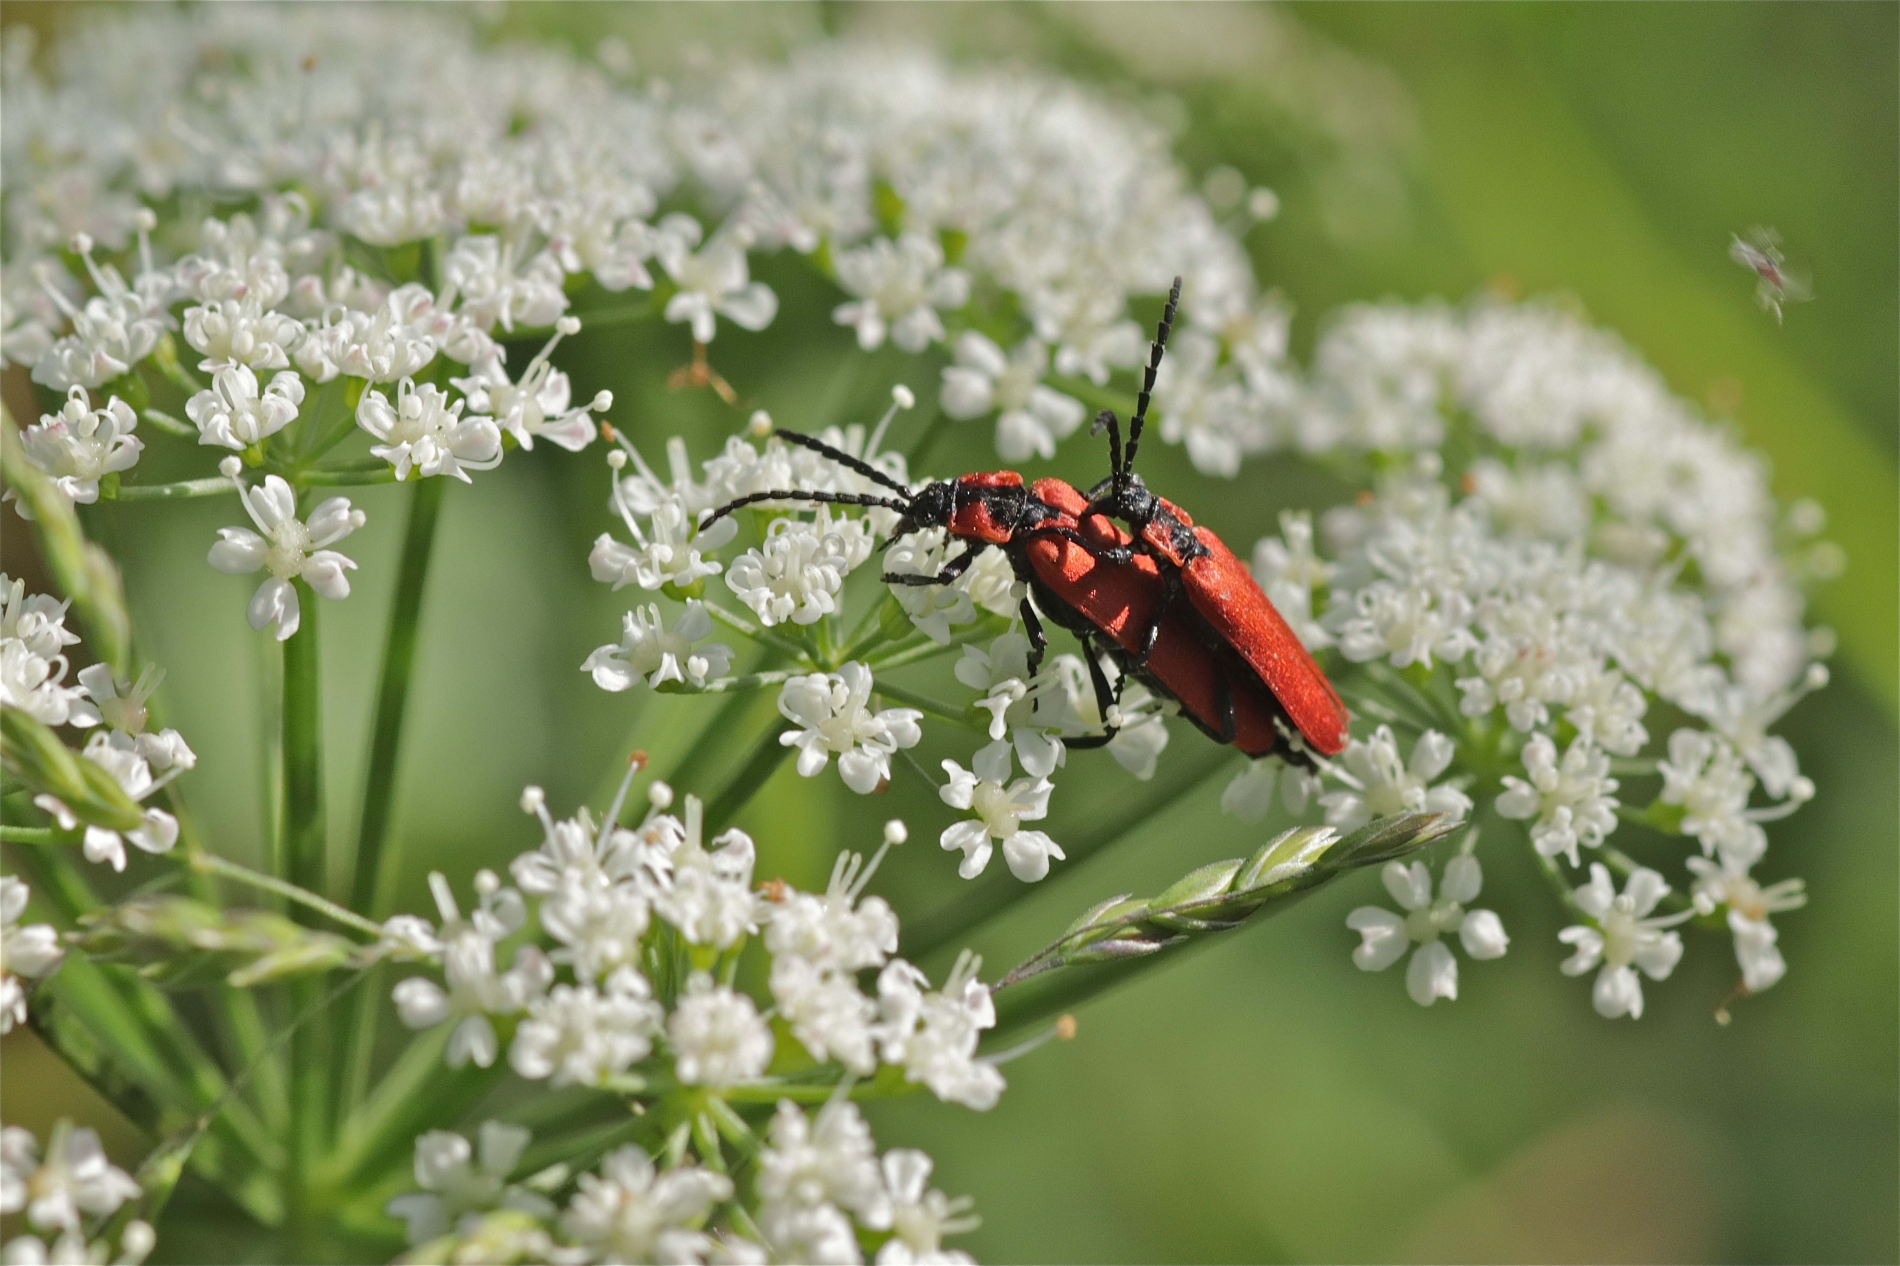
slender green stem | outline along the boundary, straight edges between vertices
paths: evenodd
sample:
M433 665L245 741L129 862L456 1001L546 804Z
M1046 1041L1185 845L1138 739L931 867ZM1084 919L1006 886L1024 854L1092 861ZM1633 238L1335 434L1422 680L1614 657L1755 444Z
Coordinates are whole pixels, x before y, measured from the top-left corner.
M705 829L708 834L715 833L727 825L786 759L793 748L780 742L780 730L774 725L759 739L746 763L706 805Z
M220 476L166 483L142 485L121 485L113 499L124 502L177 500L233 494L237 492L237 485L233 480Z
M148 407L141 414L141 419L160 431L183 438L198 438L199 433L195 426L160 410Z
M874 687L874 693L881 695L968 729L983 729L971 717L968 711L880 679Z
M438 478L420 481L412 500L385 644L349 905L374 917L381 912L390 868L385 851L397 777L401 738L414 662L422 604L443 497L444 481Z
M325 915L331 919L374 938L379 938L382 931L380 925L302 887L262 873L210 853L200 853L191 858L192 867L201 872L218 875L261 890L274 893Z
M381 469L365 471L342 469L310 469L298 473L292 482L301 487L364 486L385 484L397 482L394 469L386 464ZM421 487L438 482L437 478L421 479Z
M0 842L31 844L62 844L61 833L52 828L37 828L0 825Z
M770 629L759 626L716 603L702 597L700 601L709 615L742 635L803 659L810 658L809 648L798 641L786 638Z
M780 685L796 674L789 670L764 671L710 680L703 687L681 693L722 693L744 691L771 685Z

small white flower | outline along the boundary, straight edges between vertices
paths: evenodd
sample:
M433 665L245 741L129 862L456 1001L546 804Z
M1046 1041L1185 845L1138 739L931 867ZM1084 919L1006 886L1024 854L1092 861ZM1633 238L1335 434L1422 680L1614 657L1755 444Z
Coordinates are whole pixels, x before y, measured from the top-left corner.
M115 395L102 408L92 409L85 389L74 386L59 413L42 415L39 425L27 428L21 438L26 456L32 464L52 477L53 484L70 500L88 505L96 502L100 477L129 469L137 463L144 443L132 433L138 422L134 411Z
M1723 852L1719 862L1697 857L1688 858L1686 864L1697 877L1691 893L1697 911L1708 913L1724 907L1745 989L1755 994L1775 985L1786 973L1786 963L1778 947L1778 933L1770 921L1770 915L1803 907L1807 902L1802 879L1789 879L1764 887L1747 873L1752 863Z
M999 346L979 332L967 331L956 340L956 363L943 371L942 407L951 418L972 419L999 410L995 443L999 455L1009 462L1021 462L1034 455L1046 459L1053 457L1056 444L1075 431L1087 415L1084 404L1041 383L1048 369L1049 349L1036 338L1028 339L1006 356Z
M532 450L536 438L544 438L570 452L579 452L595 439L597 430L590 412L603 412L612 406L612 394L603 390L583 406L571 406L571 387L566 373L552 367L548 358L563 335L579 328L579 322L567 317L517 381L511 381L498 356L478 361L467 378L451 378L451 384L463 393L475 414L492 416L502 431L512 434L524 450Z
M0 641L18 641L32 654L49 660L60 655L65 646L79 643L80 637L64 627L63 623L68 604L44 594L26 595L24 582L0 573Z
M1078 723L1061 671L1054 665L1031 680L1028 665L1030 646L1027 636L1010 631L993 640L988 651L967 642L953 671L959 681L982 694L975 706L992 714L988 733L994 742L1008 737L1026 773L1034 777L1047 777L1066 760L1059 732Z
M204 356L198 368L208 373L224 365L240 364L256 370L283 370L291 364L287 349L295 346L305 333L304 326L291 315L269 309L261 295L253 294L237 299L219 299L185 309L182 329L187 342Z
M772 522L759 549L745 551L725 572L725 584L769 627L788 621L804 627L836 612L844 579L871 556L875 543L863 519L845 518L833 521L826 507L821 506L814 522L783 518Z
M1169 740L1162 701L1151 694L1146 687L1133 681L1122 684L1119 703L1110 709L1120 715L1119 729L1106 748L1119 765L1139 780L1151 780ZM1066 713L1071 717L1072 733L1098 734L1105 725L1085 663L1075 654L1063 654L1052 659L1049 671L1060 681ZM1108 665L1108 677L1113 684L1119 671Z
M18 710L46 725L66 724L75 708L83 708L84 702L80 688L63 685L68 662L64 655L43 656L34 652L25 640L14 638L0 639L0 705Z
M1277 789L1289 814L1303 814L1307 801L1317 795L1321 786L1319 778L1308 771L1271 760L1256 759L1241 769L1222 791L1221 810L1248 823L1262 821L1271 809Z
M660 220L654 235L655 257L679 289L666 303L663 315L668 322L689 323L695 342L710 343L716 334L716 317L721 316L745 329L757 331L768 325L776 314L778 300L769 286L750 281L744 231L729 225L697 251L704 230L693 217L675 212Z
M275 374L267 387L260 389L258 377L247 364L228 364L213 371L212 388L193 395L186 403L186 415L199 429L201 444L222 446L237 451L245 450L283 429L296 418L306 392L297 373L287 370Z
M416 1138L413 1175L421 1191L398 1195L387 1202L385 1213L404 1222L408 1244L420 1245L478 1221L479 1214L498 1208L516 1209L541 1217L552 1216L556 1209L548 1199L506 1182L530 1141L530 1130L520 1126L489 1120L479 1127L479 1153L462 1134L434 1130Z
M578 1190L560 1220L561 1236L586 1251L579 1260L592 1263L702 1263L714 1244L701 1229L714 1206L731 1198L734 1186L726 1176L690 1164L660 1173L640 1146L626 1145L608 1154L601 1162L599 1174L583 1174L577 1179Z
M859 794L869 794L890 778L890 756L900 749L913 747L921 740L920 711L904 707L871 712L868 705L875 683L870 669L855 661L844 664L838 673L816 673L789 679L780 691L779 712L800 729L786 731L779 737L782 745L798 747L797 770L801 777L814 777L826 767L833 753L839 756L839 771L846 785Z
M878 977L883 1059L904 1068L906 1081L925 1084L940 1099L984 1111L995 1104L1006 1083L994 1064L974 1057L982 1031L995 1027L995 1012L989 988L976 979L982 960L966 950L960 955L941 991L928 992L928 979L915 967L900 959L891 960Z
M555 985L546 996L535 1001L517 1028L509 1053L510 1064L520 1076L532 1080L551 1078L551 1086L599 1086L646 1056L662 1028L665 1010L653 1000L647 980L629 965L614 969L599 990L593 984Z
M1255 547L1251 569L1261 588L1309 650L1331 645L1334 639L1315 617L1314 594L1329 589L1337 566L1321 560L1314 550L1314 532L1310 516L1304 512L1284 511L1280 515L1281 536L1260 538Z
M974 1202L969 1196L952 1199L928 1185L933 1163L927 1154L913 1149L892 1149L883 1156L882 1166L891 1206L892 1237L881 1247L876 1258L877 1266L973 1266L974 1259L961 1251L941 1248L943 1236L967 1233L979 1226L979 1219L969 1212Z
M498 1053L498 1041L490 1016L520 1013L545 992L554 972L546 957L533 945L518 948L513 966L503 974L495 969L495 943L520 927L526 915L518 892L501 888L493 872L483 871L476 876L482 905L470 919L463 921L447 881L438 871L430 874L430 885L442 919L442 959L446 989L425 977L411 977L395 985L393 996L401 1020L408 1028L421 1030L456 1019L444 1056L452 1068L471 1062L485 1068L492 1065Z
M1530 831L1534 845L1543 857L1565 856L1571 865L1579 865L1578 846L1597 847L1615 827L1618 781L1609 777L1609 758L1584 738L1574 739L1559 764L1554 743L1547 735L1537 732L1525 746L1521 756L1530 781L1505 776L1505 790L1496 801L1497 812L1508 819L1533 819Z
M1664 804L1681 806L1684 812L1681 830L1699 839L1705 858L1719 851L1724 859L1743 861L1742 871L1767 847L1763 828L1748 818L1747 803L1755 781L1740 757L1728 743L1712 733L1684 728L1673 732L1668 743L1668 759L1657 762L1665 783L1660 798Z
M1022 829L1021 823L1045 818L1052 785L1046 777L1009 780L1012 764L1010 745L998 742L981 749L973 759L973 772L947 759L942 764L950 780L940 791L940 798L951 807L974 811L977 817L953 824L942 832L939 843L943 849L965 853L958 872L966 880L983 873L993 852L993 841L1002 843L1008 868L1020 880L1034 883L1047 875L1051 860L1065 857L1058 844L1044 832Z
M853 1212L868 1228L880 1229L890 1225L890 1211L870 1129L853 1103L843 1098L827 1102L812 1119L790 1101L781 1101L769 1129L769 1143L759 1154L758 1194L763 1204L806 1208L831 1203Z
M123 872L127 863L124 845L127 840L143 851L155 854L167 852L176 844L180 827L175 817L160 808L146 808L140 826L123 832L87 823L81 852L90 862L108 862L115 871ZM114 743L119 736L96 731L80 754L107 772L132 800L143 800L171 779L154 780L150 764L139 754L135 744ZM80 822L66 805L48 793L36 796L34 803L53 816L62 830L75 830ZM175 767L170 776L184 771Z
M82 1231L82 1219L110 1217L125 1201L139 1197L142 1191L129 1175L109 1162L96 1132L89 1128L70 1128L62 1121L51 1135L44 1158L38 1158L38 1147L31 1133L18 1127L5 1127L0 1136L0 1212L13 1213L25 1209L27 1223L43 1233L58 1230L76 1233Z
M701 846L703 806L696 797L687 797L684 835L671 855L672 878L654 900L655 909L689 943L725 950L756 929L758 905L751 883L756 848L748 834L731 828L714 839L710 850Z
M834 322L855 328L860 348L869 351L880 347L887 335L900 350L915 353L946 336L936 309L960 309L969 299L969 278L958 268L945 268L942 248L933 236L907 232L895 242L881 237L867 246L839 252L835 258L838 285L857 298L834 309Z
M431 383L417 387L411 378L402 378L397 385L397 399L393 406L381 390L366 390L358 404L355 417L359 426L382 443L371 447L371 454L391 462L398 480L408 479L412 467L422 476L449 475L471 483L466 470L490 470L501 463L500 430L493 418L481 415L462 417L463 399L450 400L447 394Z
M294 635L300 624L299 600L291 579L300 577L320 596L339 601L351 592L346 572L357 565L344 555L326 548L364 525L367 516L343 497L333 497L320 504L306 522L296 518L296 494L282 478L270 474L262 485L240 490L240 499L262 535L242 527L221 528L208 560L218 570L234 576L264 570L270 573L250 602L246 615L254 630L277 624L276 640L283 641Z
M0 1033L5 1033L27 1020L26 990L21 980L42 978L56 969L64 955L56 929L46 924L22 925L19 920L24 913L30 893L26 884L11 876L0 876Z
M1273 436L1261 400L1228 373L1218 372L1219 340L1204 331L1190 328L1177 334L1156 379L1155 396L1161 436L1167 443L1183 443L1195 469L1210 476L1234 478L1244 457L1268 447Z
M859 1266L863 1258L851 1221L845 1213L834 1206L822 1203L815 1205L767 1204L759 1210L759 1229L771 1247L772 1260L808 1266Z
M1409 763L1402 763L1395 737L1390 727L1381 724L1368 741L1352 740L1332 774L1354 789L1325 794L1320 798L1328 823L1347 833L1378 817L1405 812L1442 813L1461 820L1471 811L1471 799L1455 787L1430 784L1449 767L1456 751L1452 740L1434 730L1424 731L1415 743Z
M822 896L792 891L770 907L765 925L765 947L778 960L795 957L819 966L848 973L882 965L898 946L898 920L888 903L880 896L861 896L876 866L864 866L859 855L847 852L837 856L828 889Z
M657 603L630 610L623 615L623 635L620 643L601 646L591 653L580 669L590 672L597 687L618 693L641 681L656 690L665 682L686 682L703 687L709 677L722 676L730 667L733 651L722 643L694 646L712 632L712 623L701 602L690 598L670 629L664 628Z
M732 538L737 524L728 516L702 534L695 532L693 518L679 499L670 497L652 509L645 531L622 501L617 487L614 500L635 541L634 547L623 544L604 532L597 538L588 558L592 578L619 588L634 583L651 592L669 584L683 589L722 570L719 562L703 557L701 552L715 550Z
M1429 1006L1439 997L1456 1000L1458 979L1457 962L1441 938L1455 930L1468 955L1479 960L1502 957L1509 943L1498 916L1490 910L1465 910L1465 906L1478 896L1482 882L1481 868L1475 857L1460 855L1446 862L1437 899L1433 899L1431 878L1424 863L1388 863L1381 879L1405 915L1370 906L1355 908L1347 918L1347 926L1361 935L1363 943L1353 951L1353 962L1364 971L1378 971L1390 966L1415 945L1407 973L1407 992L1420 1006Z
M835 1059L857 1076L870 1076L876 1069L877 1005L859 990L854 972L838 970L792 954L774 957L769 980L770 991L785 1024L815 1060Z
M1590 882L1574 891L1575 903L1594 926L1574 925L1559 932L1558 940L1574 947L1574 954L1560 966L1565 975L1578 976L1602 963L1593 990L1593 1006L1604 1018L1641 1017L1644 1001L1637 968L1654 980L1666 979L1680 959L1684 948L1678 934L1666 929L1689 918L1694 911L1663 917L1648 917L1670 888L1659 873L1641 866L1632 871L1622 895L1615 892L1607 867L1593 862Z
M498 323L510 332L518 324L543 327L553 324L570 305L563 289L564 271L559 261L545 250L521 262L516 244L487 234L463 236L456 241L443 262L443 279L462 296L461 312L486 332Z
M676 1074L681 1083L718 1089L753 1081L763 1075L772 1058L774 1043L770 1028L759 1015L751 999L723 985L715 986L707 974L694 972L667 1023L667 1037L676 1058Z
M129 293L96 295L78 309L58 291L49 289L71 322L72 333L49 344L34 363L31 380L63 393L75 386L94 389L129 372L131 367L154 352L166 328L160 317L148 314L139 298Z

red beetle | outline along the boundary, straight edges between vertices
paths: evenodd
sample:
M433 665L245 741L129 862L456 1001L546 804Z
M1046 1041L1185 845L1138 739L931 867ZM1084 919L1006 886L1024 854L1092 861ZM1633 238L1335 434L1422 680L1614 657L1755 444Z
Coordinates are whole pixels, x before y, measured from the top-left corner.
M1132 470L1155 380L1180 297L1182 282L1177 276L1163 312L1124 450L1115 413L1105 410L1097 416L1093 432L1109 431L1112 475L1091 490L1087 506L1076 512L1078 518L1106 515L1129 524L1138 554L1157 560L1169 594L1163 607L1176 611L1184 598L1222 645L1233 649L1271 694L1310 746L1326 755L1336 755L1347 744L1349 713L1329 681L1246 568L1211 529L1195 525L1188 513L1150 491Z

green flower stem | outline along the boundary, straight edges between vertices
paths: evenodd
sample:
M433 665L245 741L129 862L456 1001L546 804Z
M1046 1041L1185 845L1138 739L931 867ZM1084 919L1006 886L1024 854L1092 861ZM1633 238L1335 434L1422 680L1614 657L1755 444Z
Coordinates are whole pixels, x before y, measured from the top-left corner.
M380 470L361 470L316 468L299 472L292 481L299 487L364 486L385 484L397 482L394 469L385 463ZM422 486L438 482L438 478L427 478L420 481Z
M1135 398L1095 384L1090 380L1059 375L1050 375L1046 380L1049 386L1071 396L1096 409L1110 409L1116 411L1124 423L1131 418L1135 410L1137 402Z
M386 852L400 757L400 742L414 663L421 609L445 487L443 478L429 478L417 484L410 509L386 640L354 866L349 905L372 916L382 913L399 854ZM377 1021L383 997L381 973L356 1001L354 1021L348 1028L337 1070L336 1100L345 1115L360 1101L369 1083Z
M103 497L105 490L102 486L102 499L125 502L148 501L166 501L235 494L239 488L233 480L219 476L168 483L139 485L120 484L115 496Z
M809 659L809 648L800 642L786 638L770 629L759 626L718 604L702 596L700 600L706 612L716 620L744 636L801 659Z
M704 829L710 835L722 830L775 772L792 751L792 747L780 742L780 728L775 724L758 740L745 763L707 804Z
M886 681L877 681L873 694L887 697L895 701L971 730L987 731L986 725L982 725L972 718L969 711L890 683Z
M179 437L196 440L199 435L197 428L190 423L159 410L147 407L141 414L141 419L159 431Z
M506 1057L510 1034L504 1029L498 1037L502 1055L486 1070L470 1064L455 1070L444 1065L443 1052L454 1023L445 1023L415 1039L341 1129L338 1145L316 1176L316 1186L323 1191L348 1193L410 1166L416 1135L443 1122L454 1121L492 1092L496 1084L510 1074Z
M797 673L791 670L763 671L710 680L704 686L680 692L709 694L745 691L773 685L781 685Z
M959 650L965 644L993 639L1008 629L1009 625L999 617L989 616L978 621L950 639L947 643L939 644L920 634L917 639L908 638L895 644L884 654L867 660L867 666L879 672L927 660Z
M391 864L385 853L399 761L401 736L414 663L420 616L444 492L442 478L423 479L414 490L386 638L349 905L376 917L386 897Z
M196 871L218 875L255 888L282 896L373 938L379 938L382 930L380 925L301 887L262 873L210 853L199 853L190 859L190 864Z
M60 837L64 834L52 828L40 828L20 827L0 825L0 842L42 845L60 844L66 842Z
M302 623L297 632L283 643L283 778L284 794L283 855L286 879L305 890L320 891L326 884L326 833L322 773L321 698L316 594L301 580L296 581ZM291 1041L290 1195L293 1217L315 1217L311 1175L326 1146L330 1125L331 1031L323 1016L318 1016L300 1028ZM290 989L293 1008L302 1013L322 997L325 982L320 978L294 981ZM294 905L290 916L310 927L317 923L315 912Z
M1045 887L1018 882L1005 868L998 867L968 884L961 896L920 917L911 920L902 946L906 957L918 962L994 919L1000 918L1018 903ZM1199 756L1188 772L1163 788L1150 785L1129 796L1126 810L1091 831L1061 841L1068 859L1060 874L1070 877L1086 860L1139 833L1149 820L1167 812L1200 793L1207 783L1229 770L1228 750L1207 745L1210 754Z

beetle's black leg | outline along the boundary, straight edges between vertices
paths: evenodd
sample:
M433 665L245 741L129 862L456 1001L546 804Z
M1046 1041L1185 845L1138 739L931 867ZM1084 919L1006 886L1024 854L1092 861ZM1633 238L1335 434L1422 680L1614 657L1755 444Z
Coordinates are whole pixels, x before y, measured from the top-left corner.
M977 551L967 549L963 553L948 560L936 575L923 575L911 573L884 573L881 577L883 583L916 586L945 585L955 583L974 561Z
M1085 646L1087 663L1102 725L1100 733L1072 738L1064 737L1064 745L1072 749L1085 750L1106 746L1116 735L1121 727L1109 724L1110 711L1118 705L1128 674L1121 674L1114 687L1110 686L1101 667L1096 647Z
M1115 565L1123 565L1132 561L1137 550L1136 546L1102 546L1086 540L1074 530L1066 527L1042 526L1032 531L1057 537L1073 543L1102 561Z
M1031 649L1028 662L1029 675L1032 679L1038 674L1048 646L1047 636L1030 600L1026 595L1021 602L1020 610Z
M1217 673L1216 681L1215 707L1219 720L1219 735L1222 743L1233 744L1237 735L1237 726L1234 701L1230 684L1224 673Z

